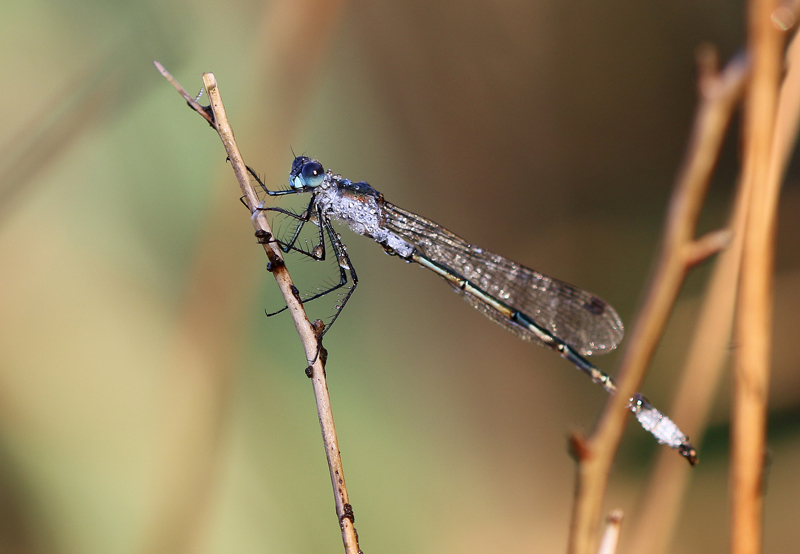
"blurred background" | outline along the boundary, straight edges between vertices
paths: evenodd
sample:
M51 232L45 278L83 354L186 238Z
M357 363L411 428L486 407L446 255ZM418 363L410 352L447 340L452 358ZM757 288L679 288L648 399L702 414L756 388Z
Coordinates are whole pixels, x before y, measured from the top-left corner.
M704 42L713 43L725 61L743 45L743 3L718 0L654 2L337 1L127 2L29 0L0 4L0 59L4 77L0 161L0 551L21 554L336 552L342 548L314 403L301 348L289 316L264 317L280 299L217 136L154 69L151 60L161 61L190 92L201 90L200 72L214 71L245 159L273 189L285 186L294 148L353 180L367 180L395 204L431 218L472 242L606 298L630 326L652 265L671 188L685 148L695 105L695 50ZM327 372L346 475L364 552L564 552L575 476L566 438L573 431L591 432L607 397L554 353L523 342L479 315L432 274L384 255L372 241L341 231L361 285L324 343L330 353ZM777 259L775 328L765 532L767 552L793 552L800 541L797 465L800 445L800 347L794 335L800 310L800 166L791 166L781 201ZM670 552L721 552L727 547L729 376L725 373L700 450ZM642 391L666 412L670 406L711 263L691 273ZM633 421L618 456L605 508L624 509L623 548L629 548L658 447ZM735 122L702 218L701 231L724 225L738 169ZM313 281L315 265L290 257L289 270ZM333 303L311 305L310 317L330 317ZM613 375L618 352L594 361Z

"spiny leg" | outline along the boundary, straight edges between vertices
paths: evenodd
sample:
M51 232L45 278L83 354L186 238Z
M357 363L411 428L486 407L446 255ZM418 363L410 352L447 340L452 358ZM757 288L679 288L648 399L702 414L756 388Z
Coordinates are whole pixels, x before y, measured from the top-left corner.
M246 167L251 176L255 178L255 179L264 191L264 192L270 196L279 196L302 193L307 192L305 191L292 189L273 191L267 188L266 186L253 169L246 165Z
M292 211L277 207L265 207L262 205L255 207L256 211L271 211L283 214L298 220L299 223L293 234L292 238L287 242L276 239L283 252L288 253L291 249L307 255L313 258L324 259L314 255L314 249L310 253L294 246L304 225L310 220L310 216L315 200L313 192L306 210L302 213L298 214ZM253 169L246 165L246 167L249 173L269 196L280 196L306 193L310 191L292 189L273 191L267 188L264 183ZM320 243L322 243L323 234L320 228ZM240 200L247 206L243 199Z
M346 248L337 234L332 227L330 220L321 220L331 242L331 246L337 261L340 273L340 282L336 285L312 297L302 301L304 303L323 296L346 285L348 281L347 273L349 270L352 285L342 299L336 306L336 311L328 325L317 328L315 321L315 328L317 331L317 350L312 365L320 355L325 353L322 341L325 334L330 330L349 299L352 295L358 283L358 277L346 252ZM308 370L306 374L310 377ZM322 214L317 214L321 217Z
M349 271L353 284L342 301L338 303L337 311L330 322L323 331L323 335L331 326L352 294L358 281L356 273L347 254L346 249L329 221L325 221L320 212L316 216L324 222L320 227L320 244L310 253L297 248L293 249L312 258L316 261L324 261L326 257L324 233L327 233L336 259L340 278L339 282L328 288L301 300L303 304L322 297L347 285ZM266 314L270 317L286 311L287 306L275 312Z
M288 242L277 239L275 239L284 253L287 253L292 250L306 255L316 260L324 260L324 245L322 248L322 256L315 254L318 247L314 248L309 252L295 246L301 232L305 224L311 219L310 215L313 204L315 200L313 195L308 206L304 212L300 214L278 207L271 207L257 206L256 211L266 211L280 213L286 216L297 220L298 224L291 238ZM319 234L320 245L324 243L322 231L320 227Z
M327 326L320 335L320 345L322 337L332 326L357 287L358 282L358 278L355 270L346 251L346 248L332 227L330 220L324 223L325 230L330 238L332 248L338 264L340 273L340 283L320 293L309 299L312 300L347 285L347 273L349 270L352 285L342 299L336 306L336 312Z

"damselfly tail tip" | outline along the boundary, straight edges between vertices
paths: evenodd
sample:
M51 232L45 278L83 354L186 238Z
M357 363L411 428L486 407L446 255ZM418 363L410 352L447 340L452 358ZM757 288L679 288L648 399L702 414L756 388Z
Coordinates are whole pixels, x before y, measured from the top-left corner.
M652 434L658 443L667 445L676 450L689 461L690 465L695 466L698 461L697 452L688 439L673 421L651 405L647 399L641 393L637 393L630 399L628 407L645 430Z
M699 460L696 449L687 441L683 443L678 447L679 453L687 459L691 466L696 466Z

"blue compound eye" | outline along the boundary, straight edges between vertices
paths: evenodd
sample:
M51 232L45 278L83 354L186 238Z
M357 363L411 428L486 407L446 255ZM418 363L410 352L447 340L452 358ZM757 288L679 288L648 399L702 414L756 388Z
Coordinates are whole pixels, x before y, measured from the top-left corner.
M301 177L305 187L314 188L320 185L324 179L325 171L322 165L315 161L309 161L301 168Z

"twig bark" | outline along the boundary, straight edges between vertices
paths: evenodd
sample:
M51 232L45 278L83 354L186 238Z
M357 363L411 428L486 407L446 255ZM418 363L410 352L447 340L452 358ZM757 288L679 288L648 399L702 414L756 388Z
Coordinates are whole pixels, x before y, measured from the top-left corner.
M186 101L188 105L204 118L213 126L215 126L212 114L204 107L197 102L182 86L158 61L154 61L154 64L158 70Z
M665 233L658 262L644 305L635 325L622 361L617 395L609 400L594 435L582 441L577 471L576 496L573 512L569 548L570 554L589 554L595 551L596 535L610 468L627 420L627 399L639 388L687 272L692 265L698 262L698 254L701 250L709 255L715 251L695 239L696 224L732 109L741 91L746 69L744 60L738 59L731 62L721 75L717 70L716 55L709 49L704 49L698 59L700 74L699 83L701 101L696 117L692 136L683 168L678 177L667 217Z
M318 341L318 328L309 321L275 242L270 240L272 232L263 213L257 209L259 201L240 152L236 144L232 128L229 124L214 75L210 73L202 74L213 117L209 118L207 109L195 102L161 65L156 62L158 69L186 99L190 106L208 121L218 132L252 215L251 219L262 244L269 259L271 271L274 275L292 318L306 354L309 375L312 380L320 424L334 492L336 511L341 530L346 554L359 554L358 540L354 525L354 516L347 492L325 375L323 359L319 354Z
M701 310L676 395L676 403L669 411L690 436L701 437L710 413L713 399L725 361L728 359L742 251L744 224L746 220L749 198L740 184L728 226L733 237L730 246L724 250L716 261ZM668 551L669 541L678 517L678 512L690 475L687 467L668 452L660 452L646 492L633 537L631 551L658 554ZM700 448L700 441L695 441L695 445Z
M354 524L354 517L345 483L322 357L319 353L317 328L309 321L289 274L277 245L274 241L267 240L262 242L270 262L272 271L292 318L306 354L314 390L321 429L333 487L337 516L340 524L346 554L359 554L358 542ZM203 80L214 116L214 124L219 134L252 214L252 222L257 232L262 231L265 237L272 237L272 232L263 212L257 210L259 202L227 118L216 81L212 73L204 73Z
M748 49L751 53L753 68L745 105L743 179L750 184L750 206L745 230L741 273L738 294L735 333L737 347L734 366L734 399L731 436L732 454L730 478L731 490L731 553L736 554L755 554L761 551L763 528L763 476L765 457L767 402L772 323L772 277L774 262L774 236L780 173L770 169L779 83L781 79L783 35L773 24L771 17L778 5L776 0L752 0L748 6Z
M728 345L731 335L743 240L743 232L750 194L739 191L729 227L733 232L733 243L719 257L712 275L677 394L675 406L669 411L685 428L690 435L699 436L706 424L723 365L729 354ZM631 552L648 552L652 554L667 552L677 519L679 507L686 490L690 473L686 467L667 452L661 452L651 478L632 543ZM800 40L795 36L787 52L788 71L782 84L774 133L770 174L784 175L795 143L800 119Z

